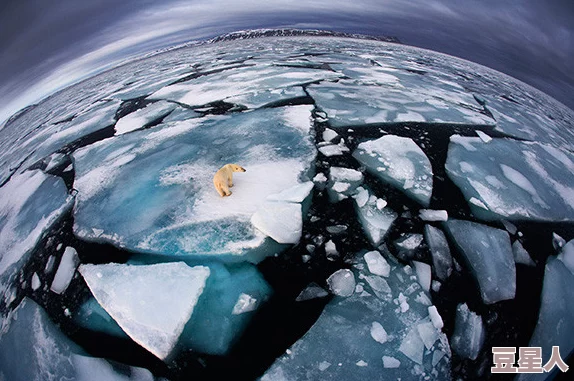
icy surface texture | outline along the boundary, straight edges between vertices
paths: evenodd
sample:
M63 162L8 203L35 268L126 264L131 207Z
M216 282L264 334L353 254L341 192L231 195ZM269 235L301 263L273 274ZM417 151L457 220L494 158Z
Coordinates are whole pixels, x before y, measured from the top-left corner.
M394 221L398 216L391 208L386 206L386 202L382 203L377 201L380 200L375 196L370 194L369 190L365 187L359 187L354 198L355 209L364 231L373 246L377 246L382 242Z
M129 114L118 120L115 126L116 135L127 133L139 129L143 128L150 123L158 119L161 119L166 116L175 109L177 104L163 101L159 101L148 105L145 107Z
M431 323L427 306L414 300L422 291L411 269L399 265L391 270L389 277L385 278L353 268L356 279L364 290L345 297L335 297L326 307L314 326L289 349L288 353L279 358L263 376L261 381L282 380L288 381L303 380L382 380L395 379L422 380L426 378L450 380L450 350L446 336ZM400 302L409 306L407 311L396 304ZM432 364L433 356L440 359L436 364Z
M354 157L367 167L372 174L400 190L423 205L428 207L432 193L433 175L431 164L429 160L421 149L412 139L391 135L387 135L378 139L361 143L353 153Z
M301 237L302 227L302 212L301 205L296 203L282 202L269 202L262 205L251 218L251 223L264 234L272 238L279 243L286 244L294 244L298 243Z
M451 137L446 165L447 174L461 190L468 201L474 215L485 220L507 219L514 220L574 221L574 154L548 145L504 139L495 139L488 144L477 138L463 137L455 135Z
M209 117L161 125L148 130L138 131L100 142L73 153L77 178L75 185L78 191L75 213L74 232L85 239L109 242L135 251L184 256L217 256L229 258L242 258L262 247L266 237L250 224L251 216L266 202L266 198L300 184L299 177L304 176L316 152L310 141L310 106L295 106L278 109L267 109L234 116ZM239 164L248 170L244 173L234 173L232 196L221 198L213 187L212 177L219 168L228 162Z
M53 281L51 285L51 290L56 293L59 294L63 293L67 288L71 281L75 273L77 267L80 263L77 252L74 248L70 247L66 247Z
M528 266L534 266L536 265L528 253L524 248L522 244L517 240L512 244L512 248L514 257L516 263L524 264Z
M362 183L364 178L362 172L349 168L332 166L329 170L329 181L327 185L328 189L329 198L331 202L337 202L354 195L358 188Z
M537 324L528 347L542 347L542 365L546 364L550 358L553 346L559 346L561 357L564 360L574 352L574 327L572 323L574 316L574 296L571 291L574 286L574 274L558 259L550 257L546 263L539 316ZM516 379L522 380L543 380L549 377L547 372L542 374L524 374Z
M4 186L0 188L0 280L4 281L16 273L25 262L42 236L71 205L72 199L69 195L65 185L61 178L46 175L36 170L13 176L11 180ZM0 292L4 291L1 286Z
M516 271L513 253L508 232L473 222L458 220L450 220L445 223L446 229L459 250L464 257L470 269L478 283L483 301L488 304L494 303L503 300L513 299L516 291Z
M451 339L451 348L459 355L464 358L475 360L478 356L484 342L485 334L484 324L481 317L470 310L466 304L461 304L457 306L456 314L455 329Z
M79 270L99 304L104 308L133 340L162 360L167 358L173 349L203 290L210 273L209 268L201 266L190 267L180 262L163 264L137 266L117 264L91 265L81 265Z
M102 359L89 357L74 343L61 333L41 307L31 300L25 298L13 313L7 329L0 337L0 378L4 380L17 381L44 380L73 380L84 381L95 380L128 381L154 380L153 376L148 370L130 367L131 377L116 372L108 362Z
M424 236L432 255L434 274L442 281L446 280L450 275L452 271L452 258L447 240L443 232L439 229L430 225L425 225Z

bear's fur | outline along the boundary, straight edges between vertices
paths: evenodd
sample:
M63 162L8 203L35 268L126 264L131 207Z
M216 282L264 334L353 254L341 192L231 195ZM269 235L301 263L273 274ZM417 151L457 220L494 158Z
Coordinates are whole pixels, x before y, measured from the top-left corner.
M245 172L246 170L242 167L236 164L226 164L221 168L217 171L213 178L213 182L215 187L220 196L223 197L229 196L233 193L228 189L233 186L233 182L232 177L233 172Z

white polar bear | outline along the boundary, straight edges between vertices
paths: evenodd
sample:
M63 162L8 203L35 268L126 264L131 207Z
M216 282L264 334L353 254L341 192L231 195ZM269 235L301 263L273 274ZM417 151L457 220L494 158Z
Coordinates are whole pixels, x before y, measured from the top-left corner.
M229 196L233 193L228 189L233 186L233 182L232 177L233 172L245 172L246 170L242 167L236 164L226 164L216 172L213 178L213 182L215 187L217 191L221 197Z

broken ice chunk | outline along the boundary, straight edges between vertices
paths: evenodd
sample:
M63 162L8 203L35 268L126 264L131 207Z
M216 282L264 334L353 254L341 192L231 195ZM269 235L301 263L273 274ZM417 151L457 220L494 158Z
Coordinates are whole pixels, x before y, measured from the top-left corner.
M439 210L421 209L419 212L419 217L424 221L430 221L428 222L437 221L444 221L448 220L448 214L446 210Z
M457 308L456 314L455 329L450 341L452 349L459 355L464 358L476 360L484 342L485 335L483 322L481 317L470 310L466 304L459 304Z
M351 296L354 292L356 283L354 275L351 270L345 269L340 269L327 278L327 282L332 293L338 296L346 297Z
M372 274L381 276L388 277L390 272L390 266L384 257L377 251L371 251L366 253L363 257L367 265L369 270Z
M383 356L382 359L384 368L396 368L400 367L401 363L399 360L393 357L387 356Z
M331 144L323 146L322 146L317 149L326 157L338 156L342 155L347 152L349 152L349 150L346 146L342 145L337 145Z
M410 260L415 258L418 250L420 246L423 241L423 234L409 233L393 242L398 252L397 253L398 257L404 260Z
M434 327L439 330L443 328L444 324L442 318L438 312L437 307L433 305L428 307L428 310L429 316Z
M483 142L488 143L493 140L492 139L490 136L483 132L479 130L477 130L475 131L478 136Z
M204 288L206 280L210 274L209 268L201 266L190 267L181 262L139 266L116 264L92 265L88 264L80 266L79 270L98 302L114 319L131 338L162 360L167 358L172 351Z
M369 197L369 191L363 188L359 188L358 197L354 198L355 204L355 208L363 229L369 240L374 246L379 246L387 233L398 216L390 207L385 207L382 209L378 209L376 203L376 198Z
M378 139L361 143L353 153L354 157L362 163L371 173L400 190L424 206L428 206L432 192L433 171L429 160L421 149L412 139L391 135L387 135Z
M566 244L566 240L555 232L553 232L552 235L552 243L555 250L557 251L561 250L564 245Z
M515 263L520 263L529 266L536 266L536 265L528 253L524 248L521 243L517 239L512 245L512 247Z
M281 192L277 194L274 194L267 196L267 200L272 201L280 201L296 203L302 203L309 195L314 186L314 182L308 181L303 183L296 185Z
M503 230L472 222L459 220L450 220L445 223L447 231L466 260L479 285L482 298L485 303L489 304L514 298L516 289L516 271L513 253L508 233Z
M416 261L412 261L415 268L418 280L424 290L428 292L430 291L431 277L431 267L427 264L422 262Z
M417 329L420 336L424 344L426 349L429 350L433 347L435 343L439 338L439 333L435 327L432 322L427 320L417 325Z
M410 359L417 364L422 365L423 361L423 357L425 346L419 334L417 327L413 327L406 336L401 343L399 350L401 352Z
M356 170L348 168L338 167L331 167L329 171L329 176L328 191L331 202L337 202L354 194L357 188L363 182L363 174Z
M236 304L235 305L232 312L233 315L237 315L253 311L257 309L257 301L258 300L247 294L244 293L240 294Z
M336 246L332 240L330 240L325 243L325 252L328 259L333 260L338 256L339 256L339 252L337 250Z
M77 267L79 265L80 261L78 257L77 252L73 247L66 247L62 257L57 271L51 286L51 291L60 294L66 290L74 275Z
M327 128L326 128L323 133L322 135L322 139L327 142L329 142L335 139L338 135L334 130Z
M258 209L251 219L251 223L259 230L266 235L272 238L279 243L292 244L298 243L301 237L302 227L302 209L300 204L287 202L267 202Z
M315 283L311 283L297 296L296 301L304 301L318 298L322 298L328 296L328 292L327 292L321 287Z
M371 337L376 341L382 344L386 343L388 340L388 334L380 323L375 321L374 323L373 321L370 331Z
M567 268L574 274L574 240L571 240L563 246L562 249L561 253L559 254L557 258L562 261Z
M432 255L434 272L439 279L443 281L449 277L452 271L452 258L446 237L441 230L430 225L425 225L424 236Z
M32 290L36 291L37 290L41 287L42 284L40 279L36 272L35 272L32 277L31 286Z
M147 125L156 120L161 119L173 111L177 105L175 103L163 101L159 101L148 105L143 108L133 112L125 116L118 120L115 126L116 135L124 134L132 131L146 127Z

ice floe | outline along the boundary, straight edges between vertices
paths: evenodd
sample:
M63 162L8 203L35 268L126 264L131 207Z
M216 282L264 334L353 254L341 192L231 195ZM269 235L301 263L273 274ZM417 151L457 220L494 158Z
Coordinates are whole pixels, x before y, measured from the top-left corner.
M426 242L431 252L433 263L433 270L437 277L442 281L446 280L450 275L452 271L452 258L447 240L443 232L439 229L430 225L425 225L424 236Z
M378 139L361 143L353 153L354 157L367 167L369 172L383 181L390 184L425 206L429 205L432 192L433 174L430 162L422 150L412 139L391 135L387 135Z
M457 305L455 327L451 340L451 346L452 350L462 357L467 358L475 361L479 354L485 339L485 328L481 316L469 310L468 306L464 304Z
M143 108L133 112L123 117L116 122L115 127L116 135L122 134L146 127L150 123L156 120L161 119L173 111L178 106L174 103L163 101L159 101L150 104Z
M73 247L66 247L61 259L60 263L53 280L51 286L51 291L52 291L58 294L62 294L66 290L72 279L75 273L76 269L80 262L77 252Z
M380 209L377 204L377 197L370 195L369 190L363 187L357 189L358 193L354 198L356 211L362 227L370 242L376 247L382 242L391 226L398 216L390 207L385 206L384 208Z

